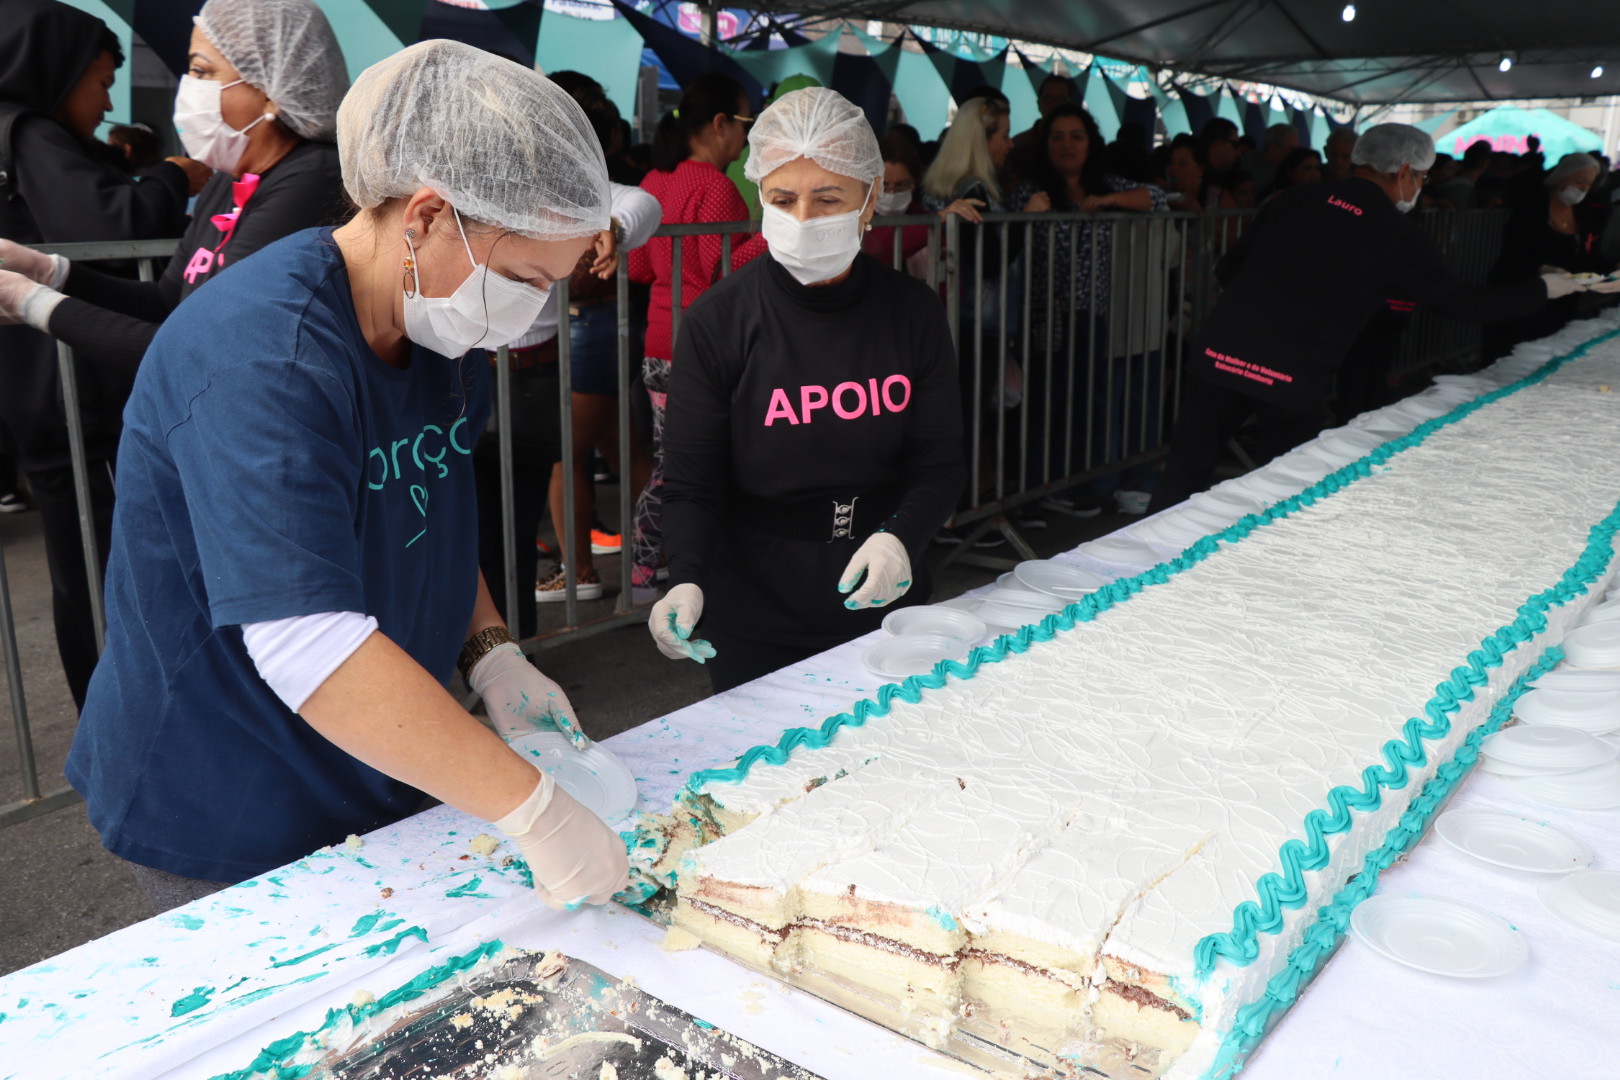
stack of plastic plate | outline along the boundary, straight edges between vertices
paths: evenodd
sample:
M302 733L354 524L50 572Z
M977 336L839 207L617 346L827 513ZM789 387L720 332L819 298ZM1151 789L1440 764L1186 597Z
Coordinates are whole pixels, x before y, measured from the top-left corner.
M1435 418L1449 411L1450 405L1420 396L1406 398L1388 407L1390 411L1406 415L1420 422Z
M970 646L980 643L987 634L987 625L968 612L956 608L937 605L923 605L897 609L886 616L882 625L887 632L895 636L935 635L963 642Z
M1611 597L1591 608L1583 615L1578 625L1585 626L1596 623L1620 620L1620 598Z
M1561 667L1538 677L1532 685L1537 689L1551 689L1585 692L1620 691L1620 671L1602 671L1580 670Z
M1579 627L1571 631L1565 638L1562 644L1567 666L1577 669L1606 670L1620 670L1620 621L1603 621Z
M895 680L928 673L941 661L965 659L971 648L971 643L937 634L916 633L886 638L868 647L862 654L862 661L869 670L880 677Z
M1443 814L1436 820L1435 831L1446 843L1481 862L1508 869L1527 872L1565 874L1589 867L1594 858L1593 850L1581 840L1545 823L1501 811L1486 809L1457 809Z
M1504 777L1522 793L1543 804L1574 809L1605 809L1620 806L1620 762L1616 761L1617 748L1580 729L1564 726L1527 724L1511 727L1487 737L1481 744L1482 770Z
M1514 714L1526 725L1574 728L1595 736L1601 736L1620 730L1620 690L1600 691L1565 690L1538 687L1521 695L1514 704Z
M1359 459L1387 441L1384 437L1365 430L1351 427L1339 427L1322 432L1318 438L1317 445L1344 459L1345 463Z
M1261 497L1225 485L1192 495L1190 499L1191 508L1195 508L1201 513L1223 521L1228 525L1251 513L1257 513L1265 509L1266 503Z
M1490 380L1485 376L1478 374L1442 374L1434 377L1433 382L1436 387L1456 387L1465 388L1470 392L1470 396L1476 396L1487 391L1490 387Z
M1557 879L1542 886L1539 895L1544 906L1555 915L1588 932L1611 941L1620 942L1620 872L1588 869Z
M1528 958L1528 948L1522 936L1510 923L1488 910L1451 898L1414 893L1396 894L1378 894L1357 905L1351 915L1351 932L1359 941L1385 957L1426 972L1455 977L1483 978L1505 974L1519 968Z
M1188 518L1185 510L1174 510L1130 526L1129 533L1160 547L1179 552L1206 536L1225 528L1230 522L1214 527L1209 527Z
M1387 439L1406 434L1416 426L1416 420L1389 409L1384 408L1361 414L1350 422L1350 426L1382 436Z

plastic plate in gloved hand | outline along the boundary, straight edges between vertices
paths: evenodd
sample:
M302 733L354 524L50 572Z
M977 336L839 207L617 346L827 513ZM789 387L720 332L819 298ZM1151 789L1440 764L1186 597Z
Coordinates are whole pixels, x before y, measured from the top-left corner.
M971 648L971 643L935 634L918 634L881 640L865 650L861 658L867 668L880 677L897 680L930 672L942 660L964 660Z
M1500 916L1471 904L1443 897L1410 893L1377 895L1356 906L1351 917L1351 931L1356 938L1377 953L1418 970L1446 976L1481 978L1505 974L1519 968L1528 958L1528 948L1521 934Z
M594 743L585 750L576 750L563 734L552 732L539 732L510 740L512 749L531 761L580 803L609 825L617 824L631 814L637 803L637 790L634 775L613 753Z

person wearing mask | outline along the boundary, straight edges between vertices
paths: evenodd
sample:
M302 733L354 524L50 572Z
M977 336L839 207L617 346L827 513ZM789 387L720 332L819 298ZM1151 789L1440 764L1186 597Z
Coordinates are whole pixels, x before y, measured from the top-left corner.
M1109 357L1116 226L1110 222L1087 222L1077 227L1035 228L1029 258L1032 313L1030 368L1025 375L1029 414L1030 483L1044 484L1068 474L1083 458L1088 437L1097 463L1117 459L1128 435L1125 420L1142 412L1130 399L1147 393L1142 357ZM1073 104L1058 107L1045 121L1045 152L1035 184L1012 195L1028 212L1141 213L1165 211L1169 205L1161 189L1108 172L1100 131L1089 112ZM1100 498L1113 494L1122 508L1139 514L1149 498L1143 488L1152 482L1152 468L1137 468L1087 485L1074 498L1058 493L1042 501L1044 509L1086 518L1100 513ZM1071 312L1081 341L1076 348L1076 385L1070 386L1066 359ZM1071 399L1081 434L1072 438L1062 429ZM1095 400L1086 401L1085 385L1095 386ZM1072 451L1073 461L1064 461L1066 446ZM1131 231L1126 236L1145 238L1147 234ZM1048 371L1048 348L1054 360Z
M1351 158L1357 139L1355 131L1349 128L1339 128L1329 135L1324 144L1324 176L1329 179L1342 180L1350 176L1353 169Z
M677 344L666 431L666 531L673 587L653 608L648 627L664 656L705 661L716 693L742 684L876 628L891 604L924 602L929 591L921 555L962 491L961 419L951 336L939 299L926 285L860 252L861 234L875 213L884 170L878 146L863 111L830 89L810 87L784 96L763 112L750 135L749 178L760 185L769 258L756 260L709 291L683 322Z
M489 364L477 350L510 342L534 321L553 282L567 275L609 219L606 162L578 105L537 72L458 42L424 41L363 71L336 115L344 187L359 212L343 227L305 230L270 245L179 306L154 337L129 403L119 465L123 486L108 575L107 652L96 671L66 768L108 850L128 861L155 907L170 908L412 813L425 793L487 821L514 840L547 903L603 902L628 880L624 843L500 737L555 726L583 740L564 694L511 643L478 570L471 448L489 413ZM500 734L481 725L444 688L459 665Z
M877 202L876 216L919 215L927 212L920 201L923 170L920 157L910 140L891 131L878 141L883 161L883 186ZM905 268L914 256L926 249L930 232L926 225L873 227L865 234L862 250L896 268ZM899 246L894 242L899 232Z
M118 40L100 19L55 0L7 0L0 22L0 237L5 238L0 283L0 421L10 430L18 460L42 516L58 651L74 704L82 705L97 650L55 342L35 327L45 324L51 295L35 288L39 282L60 287L69 269L66 260L47 258L23 247L44 243L137 240L171 237L187 201L210 175L207 166L175 157L133 180L93 136L111 106L109 92L123 59ZM92 516L99 552L105 553L112 513L114 460L126 383L110 385L81 357L77 370Z
M1283 158L1277 167L1274 182L1262 198L1262 202L1267 201L1289 188L1320 181L1323 177L1322 160L1315 150L1308 148L1297 148Z
M1602 242L1611 207L1586 200L1599 175L1600 163L1591 154L1573 153L1564 156L1545 176L1541 188L1515 208L1504 228L1501 256L1489 279L1496 285L1532 279L1548 268L1578 273L1608 274L1616 268L1616 260L1604 251ZM1487 348L1494 355L1503 355L1519 342L1541 338L1554 333L1581 311L1582 297L1573 295L1556 299L1543 310L1514 321L1493 326Z
M1191 385L1184 391L1166 467L1154 492L1151 510L1166 508L1207 487L1221 451L1245 420L1255 416L1262 462L1314 436L1320 430L1334 376L1353 341L1390 297L1401 297L1461 320L1481 322L1538 312L1548 300L1578 290L1567 274L1550 274L1498 288L1473 288L1448 266L1443 253L1407 215L1416 204L1435 153L1432 139L1419 128L1387 123L1367 130L1356 144L1352 178L1289 189L1265 207L1216 270L1225 289L1195 342L1185 370Z
M749 219L746 204L724 171L742 152L753 119L744 87L734 79L719 73L704 73L686 87L679 106L661 118L655 136L652 168L640 185L661 203L663 224L739 222ZM652 469L636 503L632 551L632 598L637 605L654 599L665 562L661 514L663 490L662 436L674 342L674 247L681 243L681 305L683 312L723 275L721 264L726 246L720 234L681 239L659 238L630 253L629 273L632 280L651 284L642 374L652 403ZM733 234L730 239L731 261L727 271L741 267L764 251L764 241L748 234Z

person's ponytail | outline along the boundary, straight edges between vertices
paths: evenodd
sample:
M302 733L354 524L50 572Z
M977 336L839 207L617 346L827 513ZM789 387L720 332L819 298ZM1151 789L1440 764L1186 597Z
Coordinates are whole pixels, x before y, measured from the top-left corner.
M678 107L662 116L655 130L651 156L653 168L663 172L671 172L691 155L691 140L709 126L716 115L734 115L746 106L746 94L742 85L732 77L713 71L698 76L685 90Z

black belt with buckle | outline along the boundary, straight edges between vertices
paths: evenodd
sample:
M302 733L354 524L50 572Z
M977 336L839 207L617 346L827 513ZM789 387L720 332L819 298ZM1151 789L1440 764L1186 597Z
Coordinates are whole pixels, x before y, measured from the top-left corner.
M764 532L787 539L835 543L863 540L879 529L899 509L899 490L895 487L883 487L861 492L788 503L755 497L733 489L730 495L730 512L739 520Z

